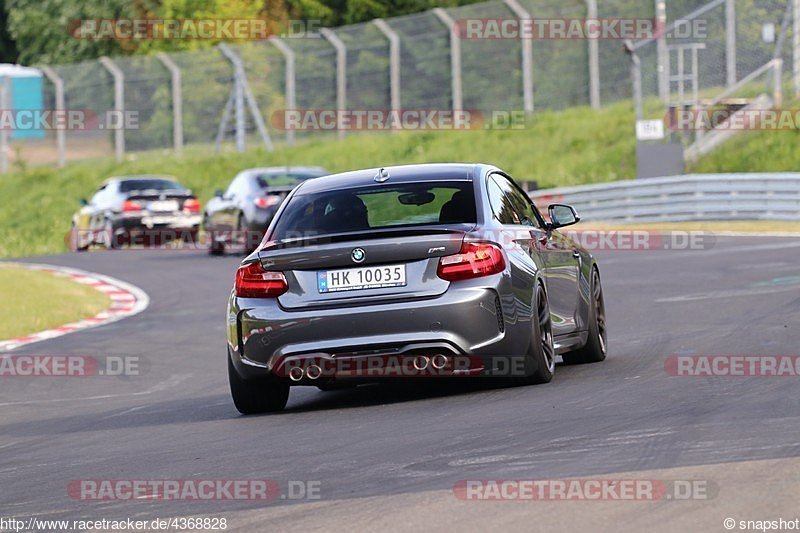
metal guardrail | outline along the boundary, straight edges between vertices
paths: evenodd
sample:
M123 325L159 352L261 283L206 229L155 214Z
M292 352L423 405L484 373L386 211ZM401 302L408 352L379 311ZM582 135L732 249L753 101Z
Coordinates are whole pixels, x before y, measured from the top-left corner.
M545 211L550 203L565 203L574 206L583 220L613 220L646 222L708 220L800 220L800 173L753 173L744 174L688 175L540 190L530 193L531 198L541 210Z

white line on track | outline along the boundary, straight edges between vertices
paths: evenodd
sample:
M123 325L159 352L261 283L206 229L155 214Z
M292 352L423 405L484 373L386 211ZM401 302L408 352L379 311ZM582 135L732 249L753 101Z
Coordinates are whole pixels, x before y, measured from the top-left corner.
M655 303L667 303L697 301L712 299L718 299L740 297L767 294L784 293L792 287L786 285L782 286L778 285L779 286L762 287L714 291L676 296L672 297L656 299Z
M12 402L0 403L0 407L6 407L24 405L32 405L69 402L92 401L130 397L135 397L149 395L177 385L189 378L191 374L175 375L164 381L158 383L147 390L129 393L100 395L74 398L63 398L40 400L33 400L18 402Z

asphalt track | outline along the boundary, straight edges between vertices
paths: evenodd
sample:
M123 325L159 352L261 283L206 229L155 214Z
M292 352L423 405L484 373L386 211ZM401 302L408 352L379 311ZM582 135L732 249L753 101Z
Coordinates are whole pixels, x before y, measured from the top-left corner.
M13 354L135 355L141 357L146 371L140 376L75 378L0 378L0 518L146 519L188 516L226 517L231 529L304 530L386 529L391 530L485 530L491 526L514 530L612 530L627 529L724 531L722 519L787 519L800 517L800 403L797 378L670 377L663 365L671 354L742 354L797 355L800 338L800 240L788 238L720 237L707 251L597 251L606 294L610 355L603 364L558 367L551 385L504 388L483 382L432 383L423 387L377 386L331 392L294 388L285 413L242 418L229 400L224 352L225 302L239 257L213 258L201 252L130 251L100 252L32 258L28 261L69 266L106 274L139 286L151 296L151 306L141 314L110 325L23 347ZM561 479L571 477L708 480L718 490L706 501L608 502L483 502L458 500L451 488L464 479ZM320 501L78 501L67 496L68 482L83 479L259 479L319 481Z

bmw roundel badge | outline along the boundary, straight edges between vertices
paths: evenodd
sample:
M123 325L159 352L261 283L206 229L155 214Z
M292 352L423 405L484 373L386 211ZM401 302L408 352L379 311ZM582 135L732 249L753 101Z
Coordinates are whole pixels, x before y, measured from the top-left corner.
M351 255L352 260L356 263L360 263L364 261L365 259L365 251L361 248L356 248L352 250Z

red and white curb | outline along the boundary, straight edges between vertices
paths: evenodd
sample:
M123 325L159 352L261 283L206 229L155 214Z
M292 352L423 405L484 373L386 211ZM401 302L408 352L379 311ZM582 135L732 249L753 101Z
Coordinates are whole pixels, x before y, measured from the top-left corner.
M22 346L41 341L56 338L74 332L112 323L137 314L146 309L149 304L149 297L142 289L117 279L104 275L67 267L27 263L7 262L2 265L11 265L49 273L61 277L66 277L75 282L89 286L108 295L111 300L111 306L93 317L22 337L0 341L0 352L13 350Z

